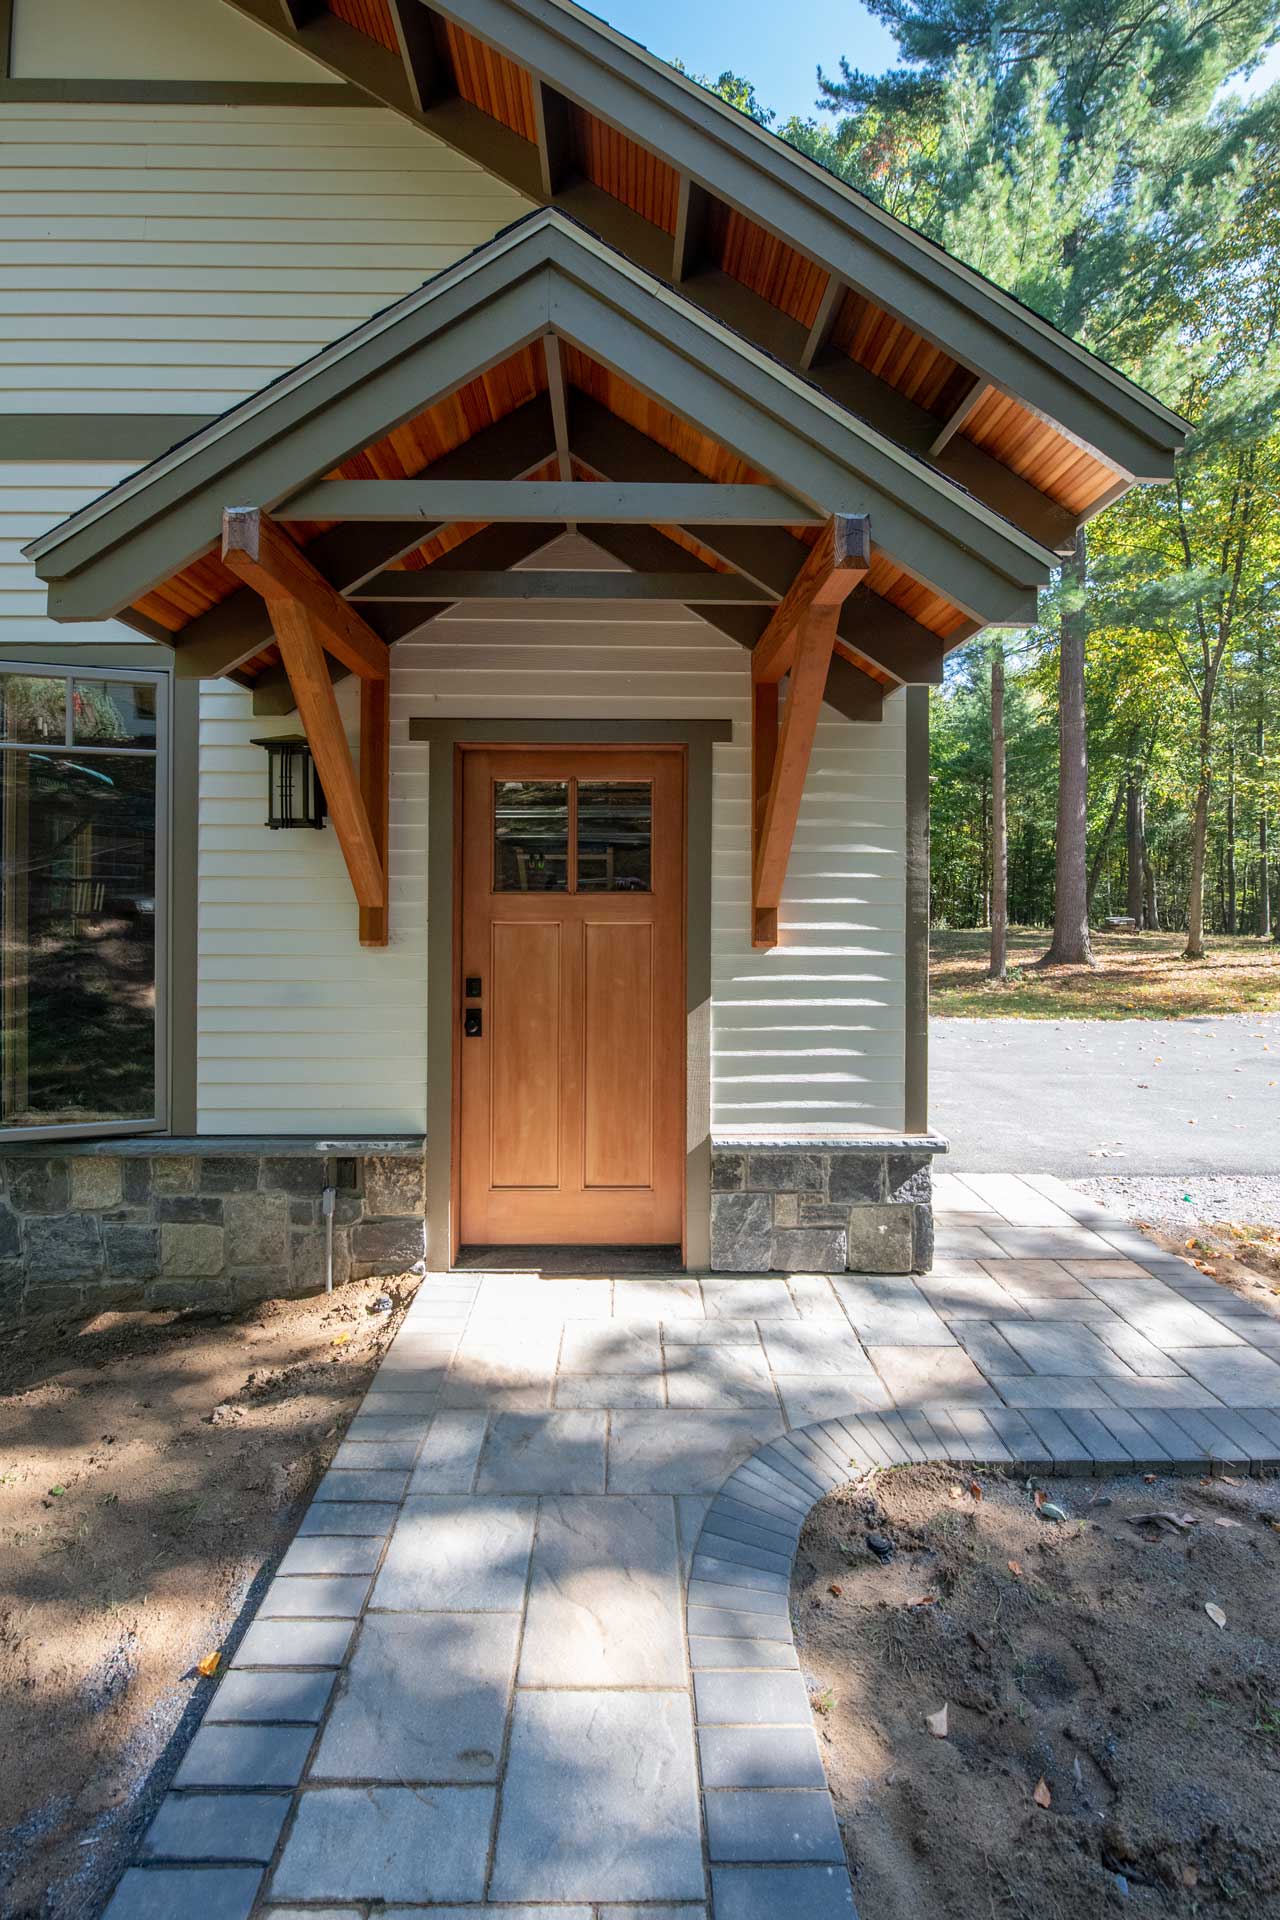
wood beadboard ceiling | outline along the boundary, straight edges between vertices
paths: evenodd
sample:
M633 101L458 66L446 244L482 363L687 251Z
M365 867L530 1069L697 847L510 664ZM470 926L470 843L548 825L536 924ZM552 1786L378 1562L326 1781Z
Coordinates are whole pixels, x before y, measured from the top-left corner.
M327 478L408 479L427 473L435 462L546 391L549 373L541 341L526 346L341 463ZM598 404L709 480L725 484L765 483L771 478L570 344L561 343L560 356L566 386ZM133 603L134 611L174 634L241 588L241 582L212 550ZM969 623L968 616L873 547L867 587L945 640ZM483 523L458 523L437 531L395 566L426 570L483 527ZM661 525L660 530L698 560L722 573L732 570L681 528ZM327 528L328 522L292 522L289 531L305 546ZM240 677L250 679L279 656L272 647L237 669ZM524 477L531 480L558 477L555 456ZM589 480L600 476L574 458L573 477ZM815 527L797 527L790 530L807 544L817 537Z
M1080 515L1114 489L1117 472L1014 397L993 390L973 411L957 435L991 456L1065 510ZM976 385L976 376L940 347L852 289L833 315L825 345L863 367L944 423ZM817 321L829 278L824 268L723 201L710 199L702 229L704 260L808 330ZM567 106L572 160L582 177L668 235L676 232L680 181L675 169L659 156L574 103ZM533 76L503 53L450 22L442 22L441 49L460 97L531 145L538 139ZM357 31L395 52L399 45L387 0L327 0L328 10Z

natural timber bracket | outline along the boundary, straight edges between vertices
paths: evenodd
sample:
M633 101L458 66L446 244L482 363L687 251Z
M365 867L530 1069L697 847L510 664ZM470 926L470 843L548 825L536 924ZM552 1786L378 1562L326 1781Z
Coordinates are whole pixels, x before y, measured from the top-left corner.
M227 508L223 516L222 558L226 566L263 597L359 907L359 936L362 946L386 946L389 940L387 862L389 806L389 666L387 645L319 572L287 533L257 508ZM361 678L360 765L358 781L325 657L326 651Z
M826 524L754 648L752 658L751 818L752 822L752 945L759 950L774 947L778 940L778 909L844 600L865 577L870 564L870 517L836 514ZM780 705L779 688L784 675L788 680L787 699Z

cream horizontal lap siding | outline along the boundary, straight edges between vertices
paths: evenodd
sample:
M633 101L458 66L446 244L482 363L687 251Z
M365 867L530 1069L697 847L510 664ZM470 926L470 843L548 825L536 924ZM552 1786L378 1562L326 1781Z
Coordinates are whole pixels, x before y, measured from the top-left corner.
M60 626L45 617L46 588L22 554L21 547L124 478L131 469L117 464L0 463L0 645L8 649L41 647L67 642L82 646L125 642L137 646L139 637L115 621Z
M214 413L243 398L477 246L528 209L522 197L440 142L381 108L4 103L0 107L0 413Z

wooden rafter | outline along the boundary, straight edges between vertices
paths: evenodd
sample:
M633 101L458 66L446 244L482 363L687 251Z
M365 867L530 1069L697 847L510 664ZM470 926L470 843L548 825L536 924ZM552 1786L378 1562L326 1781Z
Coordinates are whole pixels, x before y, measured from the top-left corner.
M275 510L278 518L284 521L413 519L472 522L555 520L590 523L704 521L710 524L785 526L820 523L822 516L777 486L754 484L694 483L669 487L634 483L535 481L481 481L450 484L429 480L323 480L308 485Z
M752 946L767 949L778 943L778 909L844 600L865 575L870 559L870 530L867 516L832 516L756 646L752 658L752 747L751 770L752 884ZM784 673L789 675L788 693L779 724L779 683Z
M388 943L388 889L386 867L389 808L389 676L387 647L270 517L254 509L227 509L223 518L222 561L263 598L360 910L361 944L382 946ZM361 677L360 775L358 781L326 658L327 651Z
M358 588L351 597L355 602L426 603L474 600L602 602L643 601L773 607L773 595L737 573L717 573L705 568L698 571L643 572L473 569L459 568L443 562L421 570L382 572Z

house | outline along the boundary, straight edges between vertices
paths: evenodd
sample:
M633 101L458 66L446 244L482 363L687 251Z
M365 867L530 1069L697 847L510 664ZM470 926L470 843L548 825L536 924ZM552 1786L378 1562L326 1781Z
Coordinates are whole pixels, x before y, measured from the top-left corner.
M928 695L950 650L986 626L1021 625L1083 522L1134 484L1168 478L1185 429L1178 417L990 283L569 0L112 0L6 0L4 28L3 487L3 1283L10 1308L110 1299L207 1300L466 1258L542 1264L568 1246L665 1269L897 1272L928 1266L931 1239L927 1097Z

